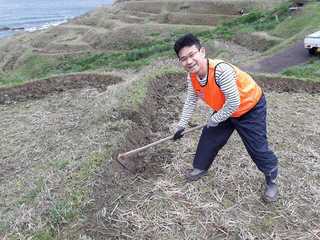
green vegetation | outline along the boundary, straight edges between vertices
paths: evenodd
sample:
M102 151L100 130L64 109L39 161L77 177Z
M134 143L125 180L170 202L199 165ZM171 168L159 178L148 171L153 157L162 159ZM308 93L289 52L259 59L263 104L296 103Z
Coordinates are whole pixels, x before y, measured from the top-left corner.
M149 34L154 40L146 44L131 43L129 46L130 50L124 51L117 51L106 53L91 54L74 57L67 57L61 58L36 55L29 53L22 65L13 71L9 71L5 73L0 73L0 86L8 86L17 85L35 79L45 78L53 75L94 70L127 69L138 69L149 64L153 60L163 56L175 56L172 50L172 46L176 38L187 32L180 28L173 30L168 37L162 38L159 32ZM201 31L199 29L195 32L203 42L212 41L212 39L221 39L230 40L238 32L245 32L247 33L259 31L263 31L267 32L271 35L284 38L290 38L302 32L310 31L317 28L320 21L320 4L316 2L308 4L302 12L292 14L288 9L291 3L290 1L280 5L272 10L266 11L254 10L245 15L231 21L226 22L215 28Z
M114 68L119 69L134 68L138 68L149 64L151 59L154 58L165 55L169 55L171 51L171 46L164 41L160 41L140 48L133 48L132 50L125 52L118 52L107 54L108 53L94 54L81 58L68 59L60 65L62 72L77 72L97 69L98 68Z
M48 230L44 231L42 231L35 234L31 239L34 240L51 240L55 239L53 234Z
M199 36L206 40L212 39L213 37L217 38L221 38L226 40L230 40L237 32L244 32L265 31L269 31L276 28L279 24L289 18L290 16L288 9L290 3L284 3L278 7L273 10L264 12L263 11L255 10L252 11L247 14L233 20L223 23L215 29L211 31L206 31L199 34Z
M49 209L49 213L50 223L55 227L56 227L63 224L68 222L74 217L76 213L75 209L71 203L70 201L66 200L65 201L61 200L53 204L53 206Z
M19 205L24 204L29 204L33 202L36 198L44 189L45 184L44 179L45 178L41 177L35 183L35 188L21 197L21 198L18 202Z
M308 63L303 65L291 67L282 72L283 75L301 78L306 78L311 79L315 81L319 81L320 83L320 60L318 59L313 59Z
M11 86L21 84L32 79L43 78L53 75L75 72L80 72L101 69L107 70L114 69L125 69L129 68L133 69L137 69L147 65L154 59L163 56L170 56L173 54L172 47L172 40L166 39L138 48L132 48L132 50L120 52L93 54L77 57L52 58L36 55L32 55L25 60L26 64L22 65L14 71L0 74L0 86Z
M273 29L271 32L271 34L285 39L288 38L295 36L296 34L300 35L299 33L301 33L301 38L302 37L307 33L309 33L313 31L319 30L320 14L320 6L319 2L316 2L308 4L304 7L303 11L293 15L287 18Z

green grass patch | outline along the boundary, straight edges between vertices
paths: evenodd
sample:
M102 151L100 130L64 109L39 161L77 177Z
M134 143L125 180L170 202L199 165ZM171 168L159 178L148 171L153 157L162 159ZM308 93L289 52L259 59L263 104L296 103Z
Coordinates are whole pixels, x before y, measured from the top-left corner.
M318 2L312 2L314 3L307 4L302 11L294 15L287 18L275 27L273 31L271 31L271 34L280 37L284 38L288 38L293 36L301 32L303 33L303 35L307 32L311 32L313 31L320 30L319 21L320 23L320 3Z
M50 230L44 230L39 232L38 232L34 234L31 238L31 240L54 240L55 238L53 234Z
M280 5L272 10L266 11L257 10L253 10L246 15L241 16L230 21L225 22L214 28L209 30L202 31L196 34L201 40L205 42L214 39L219 39L230 40L234 37L237 32L248 32L265 31L269 31L276 28L279 24L289 18L290 16L288 9L290 5L290 2L287 2Z
M313 59L315 60L311 60L309 63L297 66L291 67L283 71L282 74L288 76L300 78L305 78L312 79L315 81L320 82L320 60L318 59Z
M160 57L173 55L172 46L172 40L165 40L159 41L140 48L135 48L129 51L109 53L91 54L85 56L57 58L46 57L35 55L28 57L23 65L14 71L0 74L0 86L12 86L21 84L32 79L36 79L48 77L53 75L101 69L107 70L114 69L138 69L151 63L151 60Z
M63 197L56 199L52 201L52 205L47 213L47 221L50 227L50 231L44 231L44 233L48 233L50 237L56 237L59 232L64 225L69 224L73 221L81 216L81 212L88 202L89 198L89 193L90 189L87 188L85 183L89 181L96 171L106 159L110 157L111 153L110 149L106 149L104 153L93 152L88 158L79 168L79 169L66 179L67 181L65 184L64 193ZM41 231L40 234L44 234Z
M159 41L140 48L136 48L132 50L125 52L106 53L96 54L91 55L81 58L77 58L69 59L61 65L63 72L78 72L97 69L98 68L120 69L133 68L139 68L149 64L151 59L162 56L168 54L172 50L172 46L165 41Z
M3 86L12 86L22 84L25 82L25 77L22 75L15 73L10 73L6 74L4 73L0 73L0 87Z
M74 206L72 202L73 201L65 200L60 200L52 204L54 205L49 209L49 218L50 222L54 228L63 224L67 223L74 218L77 213L77 209Z
M28 204L32 203L43 190L44 190L45 186L45 182L43 177L41 177L35 181L35 187L30 191L22 196L20 200L17 202L19 205L24 204Z
M71 162L68 160L59 160L49 163L49 165L54 167L54 168L58 170L62 170L66 168L65 167Z
M223 23L214 29L208 31L204 31L198 34L204 41L209 40L215 38L229 40L238 32L246 32L265 31L269 31L276 28L279 24L291 16L290 15L288 9L290 3L288 2L280 5L274 9L268 11L254 10L245 15L227 22Z

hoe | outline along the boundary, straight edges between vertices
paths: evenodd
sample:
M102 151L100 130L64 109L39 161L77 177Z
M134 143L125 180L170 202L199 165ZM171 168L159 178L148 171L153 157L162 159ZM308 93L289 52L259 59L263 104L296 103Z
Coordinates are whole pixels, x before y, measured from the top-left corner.
M123 153L119 154L117 158L118 163L124 168L128 170L130 170L121 162L128 159L132 156L136 155L136 154L145 150L149 148L157 145L162 143L173 139L173 135L166 137L149 144L133 150ZM186 130L182 133L186 134L190 133L194 131L202 128L207 125L200 125Z

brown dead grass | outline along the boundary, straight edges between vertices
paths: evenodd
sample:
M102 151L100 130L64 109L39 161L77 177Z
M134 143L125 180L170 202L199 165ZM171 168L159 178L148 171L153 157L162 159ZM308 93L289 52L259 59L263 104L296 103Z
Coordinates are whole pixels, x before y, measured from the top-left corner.
M281 170L279 179L280 199L276 204L270 205L263 203L261 196L263 189L263 177L249 158L239 137L236 133L219 155L208 176L195 183L186 183L183 174L191 164L199 133L190 134L177 143L168 143L151 149L135 158L129 159L135 165L140 164L140 169L137 174L133 175L125 171L121 174L113 175L109 169L104 169L97 181L96 203L91 220L83 229L88 235L95 239L231 239L319 239L319 163L319 133L317 129L320 119L316 113L320 102L319 94L293 93L282 92L279 87L279 92L268 92L267 97L269 104L268 122L270 145L279 157ZM161 112L168 114L166 106L163 99L174 99L174 92L166 92L165 97L158 99L158 118L162 119ZM207 118L208 110L203 104L193 116L193 122L202 123ZM168 133L165 127L163 132L155 132L165 137ZM174 130L174 122L171 122L167 127ZM177 104L181 106L183 97ZM170 78L169 82L178 81ZM179 109L175 108L174 112L178 113Z
M96 174L95 180L84 179L82 184L93 187L90 202L84 201L80 207L88 210L80 218L85 217L85 221L76 221L72 227L63 228L60 224L60 239L79 239L79 236L96 239L165 239L277 239L317 239L319 222L319 133L317 129L320 119L317 114L320 103L319 94L310 94L301 89L299 93L283 92L285 85L273 85L280 92L268 91L267 96L269 103L269 136L271 146L279 157L281 169L279 184L281 193L279 201L273 205L265 205L260 198L263 187L263 178L248 156L238 136L234 135L228 144L220 153L208 176L195 183L186 183L183 176L185 171L191 164L199 133L189 134L179 142L160 145L128 160L137 166L135 174L119 169L119 165L109 157L103 161L103 167ZM104 154L105 149L110 147L114 150L113 158L121 151L126 151L166 136L173 130L181 109L184 96L184 81L182 75L166 75L156 78L150 86L146 103L139 109L116 109L120 105L118 96L123 94L124 86L130 87L135 80L139 79L147 73L141 72L128 82L110 87L99 93L96 88L85 88L81 90L69 90L59 94L53 93L42 99L1 106L1 127L4 136L1 142L1 193L2 198L1 221L6 226L5 232L8 237L13 233L21 233L25 235L42 228L44 223L51 220L44 217L56 201L64 196L65 185L81 165L97 154ZM192 119L193 123L202 123L207 117L207 108L201 104ZM171 66L177 62L168 62L165 66ZM159 68L158 63L154 67Z

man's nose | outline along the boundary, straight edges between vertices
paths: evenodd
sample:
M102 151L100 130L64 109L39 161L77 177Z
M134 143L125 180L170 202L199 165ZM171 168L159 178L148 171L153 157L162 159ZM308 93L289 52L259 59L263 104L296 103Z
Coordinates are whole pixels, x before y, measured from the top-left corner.
M189 57L187 59L187 64L188 64L192 63L192 59L193 58Z

